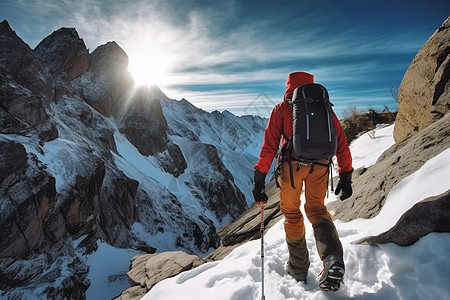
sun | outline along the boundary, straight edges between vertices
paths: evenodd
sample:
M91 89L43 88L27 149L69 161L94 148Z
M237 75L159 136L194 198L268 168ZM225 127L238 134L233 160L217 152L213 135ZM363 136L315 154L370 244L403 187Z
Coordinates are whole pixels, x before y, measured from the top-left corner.
M161 88L166 87L170 82L170 71L173 61L168 53L153 51L140 51L138 52L132 52L128 54L129 58L129 64L128 69L135 82L136 86L145 86L156 85Z

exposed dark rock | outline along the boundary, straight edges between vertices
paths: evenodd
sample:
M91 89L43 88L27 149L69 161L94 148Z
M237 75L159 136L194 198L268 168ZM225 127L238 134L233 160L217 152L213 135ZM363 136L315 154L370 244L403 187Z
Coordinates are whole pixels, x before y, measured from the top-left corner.
M0 106L3 111L2 118L8 123L5 125L1 123L0 128L5 128L5 133L23 133L29 127L33 127L46 121L48 116L45 110L48 106L53 96L52 83L45 70L28 45L23 42L10 27L6 20L0 23Z
M166 151L157 154L156 157L160 165L164 170L164 171L173 175L177 178L184 172L187 167L187 163L179 146L169 141Z
M394 243L401 246L409 246L415 243L422 237L432 232L450 232L450 190L440 195L431 197L430 197L417 203L413 207L403 214L394 227L387 231L378 235L362 239L357 243L362 243L374 245L379 244Z
M85 154L87 155L90 168L86 170L84 174L76 175L74 184L67 192L59 196L58 200L61 204L59 209L64 217L68 233L74 237L75 239L87 233L93 226L97 212L99 212L100 206L99 202L102 194L101 192L104 176L105 178L105 166L103 161L94 155Z
M70 79L74 79L86 71L89 65L89 53L83 41L74 28L61 28L51 34L38 44L34 51L38 59L49 69L49 73L54 76L66 72Z
M112 114L116 116L120 115L125 109L129 102L133 92L134 82L128 72L128 57L121 47L114 42L109 42L98 47L91 53L90 58L88 71L74 81L74 85L79 89L84 100L101 114L108 117Z
M146 156L150 155L152 156L165 150L168 148L167 123L162 112L161 104L158 99L149 99L145 89L144 88L137 91L136 92L131 99L129 105L120 118L120 122L119 129L138 150L142 155Z
M39 162L34 155L28 155L23 146L19 143L0 140L0 201L2 205L0 222L2 230L0 232L0 257L7 257L24 258L40 252L50 245L45 237L44 228L44 221L54 205L56 192L55 187L55 180Z
M129 229L136 219L137 213L136 211L137 207L135 199L139 182L129 178L121 172L117 170L113 173L110 170L104 180L101 193L99 207L99 223L107 242L112 245L123 247L127 245L129 241Z
M208 203L204 204L206 209L213 211L220 223L223 219L222 218L228 215L232 217L232 221L238 217L247 208L247 204L245 198L240 190L235 187L233 177L224 165L218 154L216 146L200 143L195 143L191 151L196 154L190 159L193 159L192 163L196 165L196 171L189 180L193 183L190 187L192 193L202 199L208 199ZM211 174L205 177L204 174Z

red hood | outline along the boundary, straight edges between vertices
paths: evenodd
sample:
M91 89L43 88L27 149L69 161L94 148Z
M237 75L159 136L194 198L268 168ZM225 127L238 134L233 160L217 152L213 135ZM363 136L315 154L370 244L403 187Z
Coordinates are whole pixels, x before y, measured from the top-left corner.
M311 74L304 72L294 72L290 74L289 75L286 82L286 91L284 95L284 100L288 99L286 98L291 98L294 90L298 87L303 85L308 84L314 83L314 76Z

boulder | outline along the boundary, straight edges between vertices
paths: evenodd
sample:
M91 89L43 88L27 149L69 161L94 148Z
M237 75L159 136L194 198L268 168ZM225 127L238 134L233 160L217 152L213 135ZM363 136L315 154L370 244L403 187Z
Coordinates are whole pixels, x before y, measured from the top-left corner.
M34 51L35 55L40 61L44 65L49 69L49 73L54 76L59 75L64 72L68 75L70 79L73 79L84 73L88 69L89 63L89 53L83 40L78 35L77 31L73 28L65 28L63 27L54 32L38 44Z
M427 198L416 204L410 209L404 213L394 227L387 231L378 235L362 239L358 243L370 244L371 245L391 243L391 242L401 246L409 246L415 243L422 237L432 232L450 232L450 224L448 220L450 219L450 190L439 195Z
M189 270L199 266L206 262L206 261L196 255L190 255L180 251L173 251L154 254L144 254L135 256L131 261L130 267L130 271L127 273L130 283L133 287L127 290L115 299L139 299L149 291L154 285L163 280L177 275L182 272Z
M395 142L400 142L415 134L437 120L443 117L450 109L450 16L434 33L416 55L404 76L399 88L398 97L398 111L394 133Z

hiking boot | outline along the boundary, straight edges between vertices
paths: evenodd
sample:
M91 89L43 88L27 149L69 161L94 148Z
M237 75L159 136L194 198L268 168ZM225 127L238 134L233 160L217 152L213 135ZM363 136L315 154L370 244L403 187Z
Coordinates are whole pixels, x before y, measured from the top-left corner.
M286 272L295 279L299 282L304 282L306 285L307 281L307 272L298 274L294 274L291 270L289 263L286 266Z
M339 290L341 281L342 283L345 270L344 264L332 258L326 262L324 262L324 268L321 273L321 277L319 281L319 286L321 290L329 292L330 291L335 291Z

